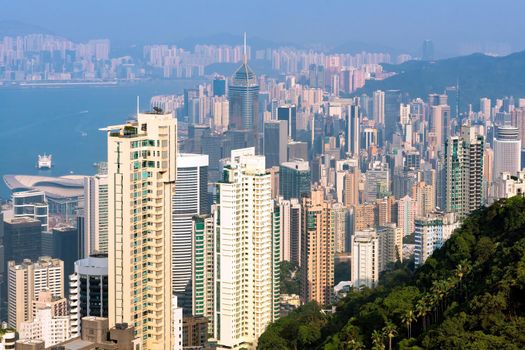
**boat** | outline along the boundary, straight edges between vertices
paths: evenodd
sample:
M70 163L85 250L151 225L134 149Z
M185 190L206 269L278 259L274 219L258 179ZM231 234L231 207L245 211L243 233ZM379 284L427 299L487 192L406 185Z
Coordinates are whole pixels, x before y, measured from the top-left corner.
M52 156L50 153L49 155L45 154L43 155L38 155L38 161L37 165L38 169L50 169L52 166Z

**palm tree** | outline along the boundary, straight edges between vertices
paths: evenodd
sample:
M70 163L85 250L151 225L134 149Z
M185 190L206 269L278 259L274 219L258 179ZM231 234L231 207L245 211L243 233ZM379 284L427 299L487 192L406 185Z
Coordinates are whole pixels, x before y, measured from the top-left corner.
M345 344L345 349L348 350L361 350L365 349L364 345L358 340L353 339L349 339Z
M372 345L373 345L372 349L375 350L384 350L385 348L385 346L383 342L383 333L377 330L374 330L372 333Z
M423 297L422 299L420 299L416 305L416 309L417 317L422 319L423 329L423 331L426 331L426 315L428 312L429 311L428 308L426 301Z
M412 322L417 320L413 310L411 309L404 314L403 314L401 318L403 323L405 324L407 328L407 332L408 338L411 338L411 332L412 334L411 328Z
M462 281L465 276L465 275L469 273L471 269L471 267L468 261L466 260L462 260L457 266L455 272L455 276L458 278L459 282L459 288L461 292L462 290Z
M387 322L383 330L384 335L388 337L389 341L389 350L392 350L392 338L393 338L398 334L397 331L396 326L391 322Z

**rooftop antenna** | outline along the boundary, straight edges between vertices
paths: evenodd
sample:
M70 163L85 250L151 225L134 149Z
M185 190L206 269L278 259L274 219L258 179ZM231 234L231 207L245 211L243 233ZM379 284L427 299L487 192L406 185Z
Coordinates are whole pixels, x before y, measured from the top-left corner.
M137 94L136 105L136 112L138 117L139 113L140 107L139 109L140 103L140 98Z
M248 59L247 58L247 45L246 32L244 32L244 38L243 55L244 53L243 59L243 63L246 64L247 64Z

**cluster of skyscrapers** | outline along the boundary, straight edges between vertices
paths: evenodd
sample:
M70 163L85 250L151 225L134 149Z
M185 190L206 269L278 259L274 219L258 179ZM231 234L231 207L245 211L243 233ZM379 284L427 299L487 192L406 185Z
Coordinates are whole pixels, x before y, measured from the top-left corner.
M345 288L375 287L382 272L395 263L413 258L419 266L454 233L464 216L492 201L525 192L525 171L521 171L525 132L525 101L506 98L497 101L481 98L479 111L463 111L457 86L448 87L443 93L413 98L399 90L375 91L371 96L341 97L333 73L318 63L283 81L257 77L249 65L245 43L241 65L230 78L215 77L211 83L185 91L184 96L154 97L152 112L138 113L134 121L106 127L108 154L95 176L58 178L6 176L5 182L13 192L11 207L3 212L0 239L1 266L0 315L10 329L1 340L21 349L40 349L61 344L66 349L253 349L267 326L296 306L313 300L326 307L344 295ZM299 286L297 295L286 294L281 288L280 266L283 261L291 262ZM336 268L349 267L351 272L336 280Z

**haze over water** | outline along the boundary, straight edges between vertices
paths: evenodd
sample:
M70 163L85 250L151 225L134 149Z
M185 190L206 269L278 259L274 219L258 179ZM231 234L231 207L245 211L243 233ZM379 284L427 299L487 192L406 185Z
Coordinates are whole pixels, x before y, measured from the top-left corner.
M2 153L0 160L0 177L9 174L39 174L47 176L60 176L72 173L89 175L95 172L93 163L107 159L106 134L98 129L109 125L121 123L135 114L136 108L136 96L140 96L142 110L148 110L151 96L162 94L180 94L185 87L193 87L196 83L192 81L147 81L108 87L83 86L52 88L0 88L0 138L3 142ZM53 169L42 171L36 168L37 155L46 153L53 155ZM0 198L5 199L10 195L2 179L0 186Z

